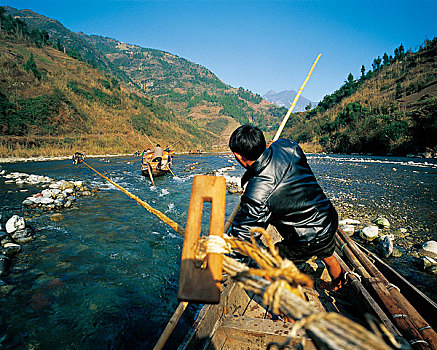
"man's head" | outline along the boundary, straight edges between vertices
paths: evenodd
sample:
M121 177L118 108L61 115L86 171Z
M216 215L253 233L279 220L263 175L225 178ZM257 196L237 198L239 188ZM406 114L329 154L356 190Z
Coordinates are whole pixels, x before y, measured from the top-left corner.
M229 147L236 157L244 167L246 167L255 161L263 152L266 148L266 142L262 131L258 128L251 125L247 124L239 127L233 132L230 138L229 143Z

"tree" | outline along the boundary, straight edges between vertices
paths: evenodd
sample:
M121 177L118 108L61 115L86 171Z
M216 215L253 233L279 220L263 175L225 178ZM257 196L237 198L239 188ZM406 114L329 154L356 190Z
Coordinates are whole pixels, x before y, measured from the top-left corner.
M399 55L401 60L405 58L405 53L404 48L402 42L399 47Z
M34 58L33 53L31 53L29 58L25 64L24 67L27 71L31 71L38 80L40 80L42 76L40 71L37 68Z
M311 110L312 106L311 102L305 107L305 110L308 110L306 111Z
M385 54L384 52L383 59L383 65L387 65L385 66L389 65L390 62L389 57L386 52Z
M365 67L363 64L361 67L361 79L364 79L365 73Z
M0 34L2 31L3 23L5 11L4 7L1 7L0 5Z
M381 63L381 59L379 55L378 58L374 59L373 64L372 62L372 67L374 71L379 71Z

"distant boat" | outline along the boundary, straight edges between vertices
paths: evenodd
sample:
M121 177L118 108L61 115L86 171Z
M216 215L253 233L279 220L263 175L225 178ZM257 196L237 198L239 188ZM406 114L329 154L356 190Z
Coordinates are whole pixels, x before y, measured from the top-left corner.
M201 154L204 153L200 150L195 150L193 151L189 151L189 154L193 154L193 155L197 154Z
M152 153L146 154L143 157L141 169L142 175L146 177L150 177L153 185L155 184L153 178L165 175L171 171L170 167L172 162L171 159L172 159L171 152L164 151L164 153L161 162L152 160Z

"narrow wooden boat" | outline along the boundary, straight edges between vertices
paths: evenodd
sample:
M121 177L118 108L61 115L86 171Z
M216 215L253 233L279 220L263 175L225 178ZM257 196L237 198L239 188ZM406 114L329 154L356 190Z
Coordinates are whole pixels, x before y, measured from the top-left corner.
M149 154L144 156L142 162L141 171L143 176L148 177L152 176L157 177L162 176L170 172L171 172L170 165L171 167L171 155L165 151L160 165L158 161L152 161L151 156L153 155Z
M142 169L141 167L142 174L143 176L148 177L150 176L150 172L153 176L153 177L157 177L162 176L170 172L169 168L165 165L161 164L160 168L158 162L147 162L142 164Z
M399 340L413 349L433 349L435 344L435 333L432 328L435 324L435 316L437 312L437 306L434 302L381 260L372 255L372 259L384 272L384 277L394 284L386 289L385 293L389 294L393 286L400 289L411 301L423 318L424 326L419 328L418 332L409 329L403 330L399 328L408 316L402 314L402 321L399 314L393 314L395 309L388 305L384 304L372 288L366 283L377 284L379 279L372 277L359 277L355 272L361 272L351 262L340 245L336 249L336 256L345 270L350 271L355 270L349 277L348 283L337 293L320 288L317 283L314 289L304 289L304 296L314 309L321 312L337 312L370 330L365 314L371 314L376 323L384 325L387 330ZM228 278L224 283L219 304L212 304L203 306L198 315L192 328L178 349L274 349L279 348L288 341L288 345L283 348L292 348L301 342L304 331L300 330L293 339L289 339L294 323L285 321L274 315L264 307L258 297L242 289L239 285ZM313 277L315 281L320 279L329 280L329 276L321 260L311 260L299 267L301 271ZM305 349L330 348L306 338ZM423 335L425 338L414 338L415 334ZM362 254L371 255L370 251Z

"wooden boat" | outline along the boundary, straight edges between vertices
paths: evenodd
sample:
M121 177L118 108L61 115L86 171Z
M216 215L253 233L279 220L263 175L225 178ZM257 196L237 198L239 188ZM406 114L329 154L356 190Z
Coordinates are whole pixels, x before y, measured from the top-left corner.
M141 170L143 176L148 177L152 176L157 177L162 176L170 172L171 160L171 155L164 151L160 167L158 161L152 161L152 154L148 154L143 157L142 165Z
M279 348L287 341L291 342L285 348L290 348L299 344L305 331L301 329L292 340L287 339L295 323L282 321L280 317L274 315L262 305L258 297L242 289L239 285L228 278L224 283L219 304L211 304L203 306L198 315L193 326L178 349L260 349ZM368 278L362 277L363 283L354 275L342 289L340 293L328 291L317 286L313 289L304 289L304 293L307 300L316 311L336 312L370 329L364 316L367 312L387 328L389 332L399 339L406 339L411 345L411 349L434 349L435 332L431 327L436 327L437 304L421 292L381 260L374 256L369 252L365 252L384 272L385 276L395 287L399 287L403 294L411 299L413 305L424 319L425 325L418 331L428 339L409 339L411 329L403 330L398 327L406 320L393 314L395 309L383 303L372 289L368 287L364 280L372 284L377 284L376 278L372 277ZM323 264L317 260L311 260L300 266L302 272L313 276L314 280L322 279L329 280L329 276ZM343 250L339 245L336 251L336 256L346 271L354 269L351 261L344 252L349 248ZM330 348L320 347L310 339L306 339L305 349ZM347 239L343 235L336 234L342 239ZM385 292L390 294L389 290L394 288L388 287ZM407 317L417 318L413 315Z
M194 151L190 151L189 154L192 155L198 155L204 153L200 150L192 150Z

